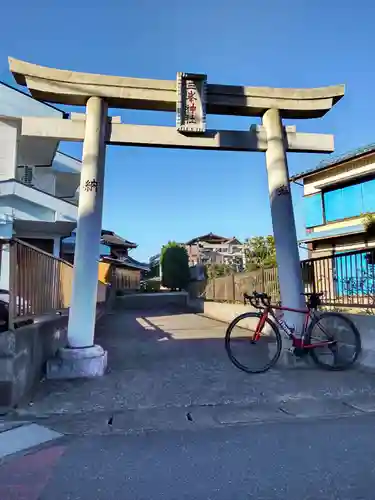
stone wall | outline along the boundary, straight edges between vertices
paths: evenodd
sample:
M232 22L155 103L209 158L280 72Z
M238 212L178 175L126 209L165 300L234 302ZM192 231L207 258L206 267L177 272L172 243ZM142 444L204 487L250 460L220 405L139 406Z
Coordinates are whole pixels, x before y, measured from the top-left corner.
M20 327L14 331L7 331L0 334L0 412L8 410L30 400L37 389L38 384L45 373L47 360L54 358L59 348L66 347L68 343L67 335L68 317L67 311L61 315L54 315L45 317L32 324ZM111 308L115 298L112 290L108 289L106 301L98 301L96 316L97 320Z
M154 293L137 293L124 295L116 298L115 305L115 309L140 310L162 309L175 308L179 308L183 309L188 307L188 294L185 292L156 292Z
M360 365L365 368L375 370L375 315L368 315L350 314L346 316L348 316L354 323L358 329L361 335L362 347L362 352L360 358Z
M238 304L234 304L222 303L210 301L196 301L192 302L193 308L195 305L195 310L208 317L225 323L229 323L239 315L251 311L255 311L252 307L248 305Z
M14 331L0 332L0 407L14 407L23 401L29 400L43 374L46 361L55 355L59 347L67 346L67 332L68 314L45 318L40 322L21 327Z

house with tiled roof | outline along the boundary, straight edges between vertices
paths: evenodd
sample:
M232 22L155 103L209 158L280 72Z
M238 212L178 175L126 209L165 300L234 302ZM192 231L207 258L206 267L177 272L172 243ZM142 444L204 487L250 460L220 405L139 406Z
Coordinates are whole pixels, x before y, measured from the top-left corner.
M137 248L137 244L121 237L112 231L106 230L101 230L99 268L99 279L105 283L113 282L115 277L117 290L126 289L139 289L142 275L150 270L150 266L146 263L140 262L130 256L129 251ZM71 235L62 240L61 250L63 259L73 264L76 238L76 233L74 230Z
M196 237L188 241L185 245L188 253L190 266L209 264L228 264L236 267L240 271L244 266L244 245L235 237L228 237L217 235L211 232L207 234Z
M374 143L320 163L314 168L292 176L290 181L303 186L303 199L306 233L300 242L308 247L310 257L317 257L330 255L337 253L358 250L375 246L375 236L365 228L366 214L375 214L375 144Z

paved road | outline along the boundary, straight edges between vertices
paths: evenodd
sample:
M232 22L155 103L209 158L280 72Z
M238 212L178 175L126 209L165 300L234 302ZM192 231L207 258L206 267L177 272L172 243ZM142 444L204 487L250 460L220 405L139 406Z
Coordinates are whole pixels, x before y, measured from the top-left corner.
M244 426L228 426L222 429L209 429L194 431L171 431L132 436L118 436L84 437L37 453L26 468L26 463L19 467L25 471L17 474L17 460L0 468L0 478L4 500L22 499L27 500L127 500L232 500L244 499L271 500L285 498L292 500L338 499L343 500L373 500L375 487L375 442L373 438L375 415L331 420L305 420ZM38 475L37 462L43 467L44 475ZM24 496L16 496L16 491L22 491ZM10 485L5 491L5 484ZM30 477L30 466L33 473Z

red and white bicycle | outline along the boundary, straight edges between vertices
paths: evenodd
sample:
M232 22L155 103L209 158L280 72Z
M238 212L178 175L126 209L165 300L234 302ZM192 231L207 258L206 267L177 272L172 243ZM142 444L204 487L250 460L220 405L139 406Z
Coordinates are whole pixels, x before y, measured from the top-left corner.
M271 298L267 294L255 292L251 295L244 294L244 302L249 303L260 312L246 312L233 320L226 331L225 346L228 356L235 366L248 373L262 373L274 366L280 357L282 345L281 330L290 341L293 354L299 357L310 355L316 364L323 368L330 370L346 370L355 363L361 351L361 340L359 332L351 320L342 314L334 312L316 312L320 304L322 293L306 293L306 309L295 309L271 304ZM295 334L294 328L287 324L280 313L276 311L290 311L304 315L303 329L299 336Z

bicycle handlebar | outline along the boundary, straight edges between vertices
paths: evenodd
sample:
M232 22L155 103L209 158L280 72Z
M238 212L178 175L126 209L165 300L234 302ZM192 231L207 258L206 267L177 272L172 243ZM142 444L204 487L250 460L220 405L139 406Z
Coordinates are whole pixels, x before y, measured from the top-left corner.
M244 293L244 305L248 302L255 308L259 309L270 308L271 306L271 296L269 296L265 293L259 293L255 291L251 294ZM308 308L317 308L318 305L320 305L320 298L324 295L323 291L318 293L300 293L308 298L307 305Z
M271 303L271 297L269 296L265 293L259 293L255 291L251 295L244 293L244 303L245 305L247 301L255 308L259 309L266 308L270 307Z

